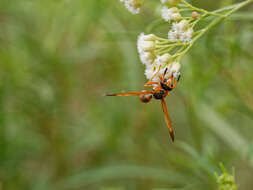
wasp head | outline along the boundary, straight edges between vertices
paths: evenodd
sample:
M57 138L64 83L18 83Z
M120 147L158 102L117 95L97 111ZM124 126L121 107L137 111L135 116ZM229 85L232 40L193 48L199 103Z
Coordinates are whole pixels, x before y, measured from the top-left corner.
M169 91L173 90L176 86L179 81L181 76L180 73L181 72L174 72L171 77L167 78L169 79L166 78L161 82L160 83L161 86L164 90Z

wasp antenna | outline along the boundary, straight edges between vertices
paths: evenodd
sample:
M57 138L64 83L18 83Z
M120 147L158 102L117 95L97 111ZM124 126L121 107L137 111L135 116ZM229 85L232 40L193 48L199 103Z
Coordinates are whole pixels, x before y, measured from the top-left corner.
M181 77L181 75L179 75L177 81L178 83Z
M165 76L168 70L167 66L164 72L164 74Z

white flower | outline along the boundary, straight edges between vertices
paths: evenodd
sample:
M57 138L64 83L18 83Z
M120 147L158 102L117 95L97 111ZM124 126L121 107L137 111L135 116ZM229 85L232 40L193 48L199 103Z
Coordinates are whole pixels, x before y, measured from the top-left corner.
M143 33L141 33L138 37L137 43L137 47L139 54L141 62L146 65L152 65L155 59L154 48L155 50L156 41L157 37L153 34L150 34L146 35Z
M146 35L143 33L141 33L138 38L139 40L148 41L155 41L156 40L156 36L154 34L150 34Z
M180 13L178 12L173 14L172 13L171 20L176 21L180 20L182 17Z
M185 43L189 42L191 40L193 32L193 29L191 28L190 27L187 31L182 33L180 37L180 40Z
M151 41L143 41L143 42L139 44L140 49L145 52L146 51L152 51L155 47L155 42Z
M146 68L145 73L144 73L147 79L151 79L157 71L156 72L156 67L152 65L150 65L146 66Z
M181 19L181 16L177 7L173 7L169 9L167 6L163 6L161 12L162 14L162 18L166 21L167 21L167 22L172 20L177 21Z
M125 3L126 8L132 13L134 14L138 14L140 12L140 8L142 5L142 1L140 0L120 0L120 1Z
M185 20L181 20L181 21L177 23L173 23L172 26L172 30L185 31L189 26L189 21Z
M180 40L181 32L180 31L170 30L168 34L168 37L170 41L175 42Z
M152 77L153 78L152 80L153 82L157 82L161 79L159 79L159 75L160 75L165 72L163 71L166 69L159 67L158 67L155 65L150 65L146 67L145 74L146 77L149 81Z
M155 35L152 34L146 35L143 33L141 33L138 38L137 43L138 52L141 54L142 52L146 52L151 51L155 48Z
M146 34L142 33L138 36L137 43L137 48L139 53L143 52L142 45L142 44L145 40L145 35Z
M165 54L164 54L161 56L157 56L157 57L154 62L154 65L155 63L157 67L161 67L162 68L166 66L170 61L171 59L171 55L167 53Z
M177 79L178 80L180 76L180 71L179 71L181 67L180 63L179 62L175 62L171 64L170 73L170 75Z
M181 67L181 64L178 62L174 62L170 64L169 72L167 73L170 73L171 76L173 73L178 73Z
M154 61L155 57L152 53L148 52L144 52L140 53L140 59L143 64L147 65L151 65Z
M151 65L147 65L146 67L145 74L146 78L150 80L153 76L153 80L151 81L158 82L159 82L159 75L162 75L165 71L167 68L167 71L165 75L165 78L168 78L172 76L176 78L180 75L180 73L179 71L181 66L179 62L172 62L171 64L170 62L168 66L160 66L155 64ZM155 73L157 75L154 77ZM162 56L159 58L161 58Z
M184 43L186 43L190 41L192 37L193 31L193 29L189 27L189 22L187 20L183 20L177 23L173 23L172 26L172 27L168 34L168 37L172 42L181 41Z
M160 69L158 74L155 78L154 76L154 81L158 81L160 80L158 76L164 74L164 73L167 68L167 71L165 75L165 78L169 79L168 78L173 76L174 77L179 77L177 76L181 74L180 73L179 71L181 66L179 62L171 62L173 63L169 63L169 65L165 67L161 68ZM155 68L157 68L154 72L153 74L155 74L158 70L158 67Z

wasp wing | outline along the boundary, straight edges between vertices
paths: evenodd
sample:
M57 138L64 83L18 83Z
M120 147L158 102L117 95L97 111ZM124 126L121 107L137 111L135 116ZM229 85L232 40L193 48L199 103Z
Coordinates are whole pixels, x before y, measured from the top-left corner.
M168 112L165 100L166 99L162 98L161 101L164 115L167 126L169 130L170 135L173 142L174 142L174 131L173 129L171 120L169 115Z
M151 91L141 91L137 92L126 92L111 94L107 94L104 96L133 96L146 95L153 94L153 92Z

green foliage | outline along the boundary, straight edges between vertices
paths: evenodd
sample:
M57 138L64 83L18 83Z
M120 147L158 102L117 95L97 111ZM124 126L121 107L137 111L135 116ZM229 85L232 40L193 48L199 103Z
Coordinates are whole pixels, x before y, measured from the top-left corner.
M218 174L216 174L217 182L219 186L219 190L236 190L238 189L236 184L235 181L235 173L233 168L233 174L231 175L228 173L226 169L223 165L224 164L220 164L220 167L222 171L222 173L219 177Z
M127 189L135 190L162 189L212 190L216 188L216 180L212 173L218 170L218 163L223 162L227 167L236 167L238 187L244 190L251 190L253 186L252 176L253 168L252 140L253 128L253 57L252 16L247 17L253 10L252 5L248 7L214 28L197 41L182 61L182 79L176 88L167 99L168 109L173 121L176 138L175 143L171 143L159 102L154 101L148 104L143 104L135 97L123 98L103 97L104 93L125 90L141 90L145 80L143 73L144 67L139 61L136 48L136 40L139 33L148 30L162 37L166 37L168 30L163 23L156 23L160 15L153 9L160 3L156 0L146 0L141 15L131 15L119 1L99 0L77 0L73 1L63 0L1 0L0 5L0 189L11 190L26 190ZM217 2L207 0L194 2L195 6L210 10L236 3L235 0L224 0Z

